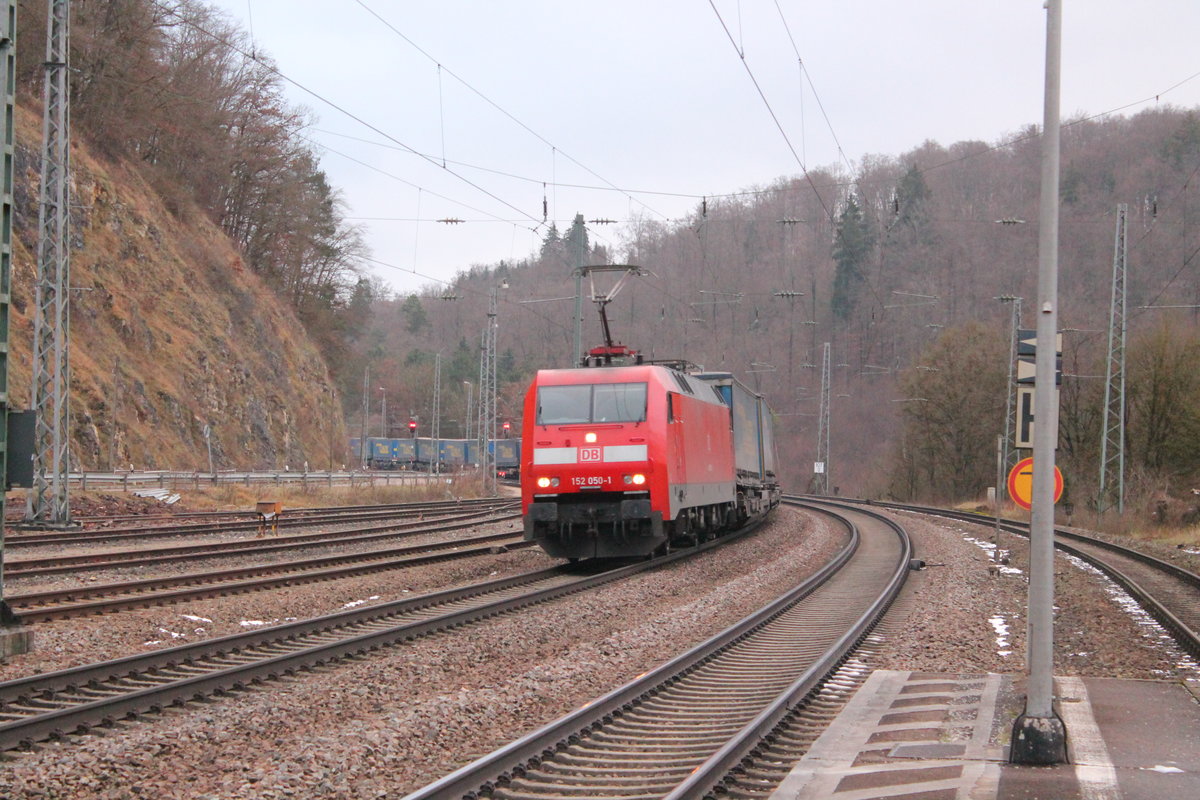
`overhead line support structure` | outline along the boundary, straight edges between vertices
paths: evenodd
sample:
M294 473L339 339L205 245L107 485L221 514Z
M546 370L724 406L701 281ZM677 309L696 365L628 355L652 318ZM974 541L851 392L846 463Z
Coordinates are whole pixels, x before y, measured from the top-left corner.
M16 0L8 0L3 6L3 17L0 21L0 84L4 97L4 118L0 144L0 246L0 476L7 490L7 464L10 442L8 433L9 391L9 318L11 293L12 219L13 201L15 106L14 102L16 15ZM0 661L12 655L28 652L32 644L31 634L14 614L5 599L4 582L4 530L5 492L0 492Z
M498 494L496 467L496 453L488 448L496 438L497 406L497 357L496 353L498 318L498 287L493 287L490 292L487 319L482 335L479 382L477 443L485 490L493 496Z
M49 0L44 89L45 96L37 274L33 341L31 409L35 412L33 479L27 502L26 522L39 527L59 527L71 525L68 490L69 448L69 249L67 239L69 227L69 117L68 104L69 0Z
M1125 382L1126 306L1127 204L1118 204L1115 238L1104 408L1105 414L1101 450L1101 462L1097 500L1097 511L1102 514L1115 506L1119 514L1123 512L1125 436Z
M822 384L820 392L820 412L818 430L817 457L818 462L822 464L822 471L818 477L818 489L822 495L829 495L831 413L830 400L832 376L831 369L831 343L825 342L823 348Z
M1015 400L1016 386L1014 379L1014 370L1017 359L1018 343L1022 311L1022 296L1003 295L995 299L1012 303L1008 366L1008 375L1006 387L1006 408L1004 434L1001 450L1001 462L1005 475L1014 463L1012 457L1016 450L1014 439L1016 431L1016 404ZM997 491L997 503L1001 503L1007 488L998 484Z

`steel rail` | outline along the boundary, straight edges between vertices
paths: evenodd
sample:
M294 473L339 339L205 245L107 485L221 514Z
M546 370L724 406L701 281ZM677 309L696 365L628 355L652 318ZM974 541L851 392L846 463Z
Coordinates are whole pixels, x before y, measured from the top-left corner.
M752 757L752 752L792 713L816 690L829 674L835 671L884 614L901 590L908 573L912 556L911 541L901 526L883 515L859 510L865 515L874 518L894 531L902 545L896 568L884 589L845 633L818 659L794 680L792 684L747 724L719 750L691 773L688 778L667 796L667 800L686 800L704 795L725 782L731 772Z
M498 553L498 548L513 549L535 546L508 532L477 537L349 554L334 555L275 564L265 564L162 578L146 579L108 584L89 584L69 589L10 595L8 601L22 622L30 622L178 602L184 600L226 595L339 578L393 569ZM42 607L57 601L68 601L59 605ZM185 587L167 591L154 591L171 587Z
M1080 558L1098 569L1128 592L1150 615L1172 634L1179 647L1200 658L1200 576L1183 568L1134 549L1055 526L1055 546ZM925 506L876 501L843 500L850 505L868 503L873 506L945 517L980 525L996 526L995 516ZM1000 527L1007 532L1027 537L1029 524L1001 517ZM1103 551L1147 568L1139 575L1132 575L1129 564L1123 566L1095 551ZM1150 583L1159 583L1157 595ZM1172 584L1168 585L1155 576L1162 576ZM1070 539L1075 545L1057 539Z
M258 683L483 619L608 583L728 544L757 527L757 521L736 533L653 559L577 577L571 570L594 568L587 564L550 569L299 622L17 680L0 683L0 720L0 749L9 749L49 738L58 738L106 724ZM422 618L390 623L385 617L418 614ZM330 636L341 628L348 634L329 642ZM521 582L537 582L521 591Z
M28 533L6 532L5 545L25 547L148 539L255 530L261 525L256 512L246 512L254 515L252 519L237 519L224 522L176 523L168 525L136 526L117 528L92 528L79 531L65 531ZM440 513L449 514L474 510L509 508L517 504L513 499L428 504L418 507L349 507L347 511L313 513L296 510L276 518L276 527L309 527L317 525L336 525L383 519L396 519L403 516L417 516L427 513Z
M700 784L716 782L749 751L780 715L811 691L823 675L840 662L872 623L871 614L861 607L830 647L820 647L820 652L782 691L747 689L748 694L769 694L765 704L744 696L732 699L740 708L718 714L726 727L749 707L759 709L748 723L728 733L712 734L714 741L704 747L656 740L629 760L638 765L622 770L581 753L584 744L616 743L624 734L608 730L624 723L628 728L645 728L657 707L673 709L676 730L693 730L718 713L700 713L696 697L704 692L695 686L706 674L729 669L742 678L761 657L755 651L788 626L808 627L799 604L823 596L819 589L853 563L879 560L877 553L852 561L860 549L860 532L844 515L820 509L842 521L849 533L849 543L817 573L764 608L659 667L575 711L406 796L405 800L443 800L466 797L581 797L614 796L661 797L673 792L693 798ZM899 556L891 555L887 588L868 606L879 615L907 574L912 547L897 525L890 528L900 534ZM535 786L535 779L555 771L568 774L569 789L549 778ZM662 779L666 760L674 772L691 770L693 777ZM796 639L788 637L783 644L793 661L799 658ZM716 694L734 694L728 677ZM846 607L849 597L829 598L831 604ZM621 784L620 793L610 784L600 788L591 779ZM670 699L671 693L690 692L690 696Z
M434 532L457 530L484 522L495 522L515 519L519 516L514 513L498 516L490 509L432 519L415 521L407 520L385 524L322 532L214 542L204 542L128 550L105 551L86 554L36 558L14 559L5 563L5 577L12 578L109 569L231 556L258 555L325 545L345 545L394 538L397 533L413 536Z

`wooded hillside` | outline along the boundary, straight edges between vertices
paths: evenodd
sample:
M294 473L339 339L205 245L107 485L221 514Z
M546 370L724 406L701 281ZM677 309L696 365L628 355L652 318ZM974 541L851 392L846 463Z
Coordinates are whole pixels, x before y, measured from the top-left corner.
M827 168L727 197L707 198L686 221L632 220L615 252L589 245L587 263L622 261L649 270L609 307L616 337L653 358L684 357L713 369L728 369L765 394L777 411L788 487L807 489L815 456L822 347L832 343L832 476L842 493L959 500L978 496L994 482L996 436L1003 430L1011 304L998 298L1023 296L1025 328L1035 325L1040 140L1032 127L990 143L927 144L901 156L869 156L855 175ZM1200 409L1197 310L1158 308L1200 303L1200 187L1200 119L1195 111L1161 108L1135 116L1071 121L1063 130L1060 296L1065 368L1060 455L1081 508L1095 494L1117 203L1128 204L1129 412L1129 481L1146 495L1184 489L1200 472ZM370 363L395 415L429 414L432 353L439 351L457 365L443 382L442 409L464 409L489 290L503 279L510 288L500 291L499 342L507 361L504 413L514 418L529 370L570 363L573 307L572 297L573 240L588 233L578 222L561 237L553 230L538 253L521 262L472 267L453 285L378 304L375 328L357 349L359 366ZM586 344L599 341L596 312L585 311Z
M1011 297L1022 297L1029 328L1035 303L1040 139L1032 126L987 142L927 143L905 154L864 156L852 172L830 166L700 202L685 219L631 218L617 227L564 221L546 231L540 250L519 261L465 266L457 280L405 297L389 297L358 271L366 252L304 135L307 112L287 106L268 54L253 52L246 36L199 0L115 0L75 4L72 23L72 114L76 143L76 241L75 306L75 434L80 463L186 466L199 460L203 423L220 420L221 456L228 465L342 462L346 432L404 435L410 415L430 430L435 353L442 355L441 434L464 435L469 393L477 389L479 344L490 292L498 292L502 415L515 421L532 370L572 363L575 253L582 247L585 264L628 262L647 271L609 309L616 338L654 358L685 358L711 369L727 369L767 396L776 410L787 486L805 490L812 478L823 345L832 349L832 483L843 493L955 499L980 496L993 479L995 437L1002 429ZM1144 498L1200 483L1200 419L1197 310L1200 295L1197 256L1200 251L1200 115L1164 106L1135 115L1072 120L1063 128L1060 315L1065 341L1060 459L1077 503L1088 503L1096 484L1116 204L1129 207L1129 474ZM19 96L27 108L19 137L17 312L27 313L36 213L36 107L41 75L41 8L21 2ZM585 308L585 345L600 339L595 309ZM26 334L21 316L13 323L18 348Z
M296 136L298 117L282 105L270 68L240 55L193 28L197 21L237 40L198 2L121 1L73 4L71 64L71 434L73 468L209 468L205 426L210 426L214 468L316 468L344 461L345 428L324 356L335 353L354 326L344 326L359 283L349 260L359 246L353 231L340 223L335 195ZM37 243L45 5L19 4L13 299L11 403L16 410L29 402L31 321Z

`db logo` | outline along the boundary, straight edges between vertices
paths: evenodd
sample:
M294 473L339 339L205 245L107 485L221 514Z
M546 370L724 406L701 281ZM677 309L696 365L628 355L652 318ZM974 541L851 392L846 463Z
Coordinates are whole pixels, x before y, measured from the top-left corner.
M579 450L580 462L597 462L601 461L601 448L597 447L584 447Z

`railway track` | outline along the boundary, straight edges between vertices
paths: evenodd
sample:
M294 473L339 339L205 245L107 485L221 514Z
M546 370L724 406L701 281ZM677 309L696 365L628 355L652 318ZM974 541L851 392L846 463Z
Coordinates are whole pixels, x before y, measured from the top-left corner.
M91 583L71 588L7 595L7 601L23 622L33 622L180 602L194 599L256 591L288 585L327 580L454 559L468 558L495 553L501 550L533 546L518 534L504 532L461 539L450 539L435 543L388 548L351 554L331 555L299 560L104 584Z
M228 533L257 530L261 525L256 512L210 512L218 521L201 523L177 521L171 523L120 527L96 527L63 531L34 531L6 530L5 548L34 547L38 546L119 542L128 540L137 541L159 538ZM430 503L357 506L290 510L275 520L275 527L281 528L347 524L376 520L391 520L403 517L419 518L427 514L445 514L512 507L516 501L507 498L497 499L484 499ZM113 517L109 518L88 518L100 521L138 519L134 517Z
M1200 659L1200 575L1130 548L1055 526L1056 547L1079 557L1098 569L1127 591L1153 617L1171 633L1180 647ZM996 520L993 516L930 507L873 501L872 506L939 516L994 528ZM1029 524L1001 518L1000 530L1025 537L1029 535Z
M739 780L735 772L763 746L764 739L808 697L862 639L899 591L909 567L911 546L901 527L870 511L827 512L847 519L852 538L844 550L816 575L774 603L670 662L551 724L407 796L406 800L489 797L516 800L579 798L691 798L704 796L718 786Z
M317 618L17 680L0 683L0 749L11 749L85 732L126 719L271 680L493 616L622 579L725 544L738 537L728 536L651 560L609 569L586 564L558 567Z
M323 545L352 545L392 539L400 532L412 536L434 532L451 531L481 523L515 519L519 516L514 512L497 514L497 509L487 508L421 520L406 520L340 530L247 539L193 543L35 558L13 559L5 563L6 578L35 577L56 574L163 564L175 564L224 556L259 556ZM513 509L511 504L500 508Z

